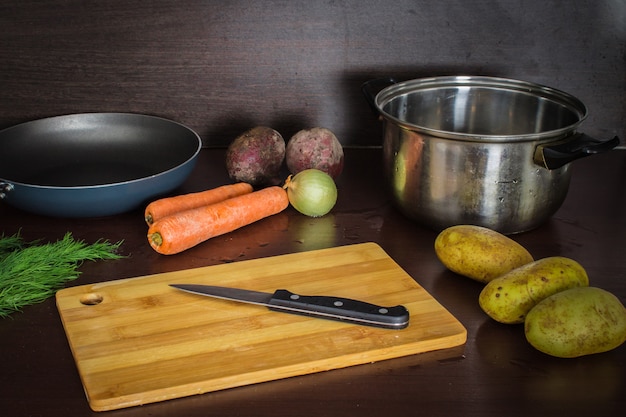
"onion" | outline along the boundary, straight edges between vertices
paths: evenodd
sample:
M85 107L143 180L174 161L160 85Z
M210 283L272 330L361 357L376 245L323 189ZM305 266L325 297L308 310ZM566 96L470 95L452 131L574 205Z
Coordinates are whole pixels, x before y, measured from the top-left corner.
M312 217L319 217L328 213L335 205L337 198L337 189L334 181L330 175L318 169L307 169L297 173L295 176L291 175L287 178L283 187L287 192L290 203L296 210L305 215Z

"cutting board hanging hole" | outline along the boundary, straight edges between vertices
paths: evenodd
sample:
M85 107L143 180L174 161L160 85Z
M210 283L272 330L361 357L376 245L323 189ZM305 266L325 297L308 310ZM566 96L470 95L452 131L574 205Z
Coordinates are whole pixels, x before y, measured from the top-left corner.
M88 293L80 297L80 301L82 304L90 306L99 304L103 301L103 297L101 294L95 293Z

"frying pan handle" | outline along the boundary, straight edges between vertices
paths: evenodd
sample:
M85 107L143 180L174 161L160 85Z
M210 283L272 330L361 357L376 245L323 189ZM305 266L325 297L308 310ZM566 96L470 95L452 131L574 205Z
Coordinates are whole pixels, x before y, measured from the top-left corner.
M386 78L379 78L364 82L361 87L361 91L363 94L370 107L375 114L380 115L380 111L377 106L375 101L376 95L380 90L390 85L396 84L398 82L393 78L390 77Z
M4 199L6 197L7 193L13 190L14 188L13 184L12 184L5 182L0 181L0 199Z
M620 139L616 136L608 140L598 140L582 133L578 133L564 141L551 145L542 145L538 146L535 152L535 162L540 165L545 167L550 170L559 168L577 159L596 154L609 151L619 145Z

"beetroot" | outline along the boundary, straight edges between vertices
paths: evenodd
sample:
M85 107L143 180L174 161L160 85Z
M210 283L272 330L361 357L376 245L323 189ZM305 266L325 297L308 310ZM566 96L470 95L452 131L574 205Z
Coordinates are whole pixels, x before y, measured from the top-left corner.
M302 130L293 135L287 144L286 149L286 164L291 173L295 174L306 169L317 169L325 172L330 175L333 179L337 178L342 172L344 163L344 154L342 146L335 135L329 129L318 127L307 130Z
M277 185L281 183L279 175L285 156L285 142L280 133L268 127L258 126L247 131L240 135L229 145L226 155L226 166L230 178L236 181L246 182L256 186Z

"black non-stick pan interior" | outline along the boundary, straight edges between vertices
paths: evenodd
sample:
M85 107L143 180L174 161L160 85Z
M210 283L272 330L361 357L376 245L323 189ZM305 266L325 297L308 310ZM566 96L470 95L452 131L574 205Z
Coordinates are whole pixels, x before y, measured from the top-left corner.
M182 183L190 173L202 145L201 139L194 131L183 125L163 118L137 114L119 113L86 113L47 118L25 123L0 131L0 197L10 204L26 210L54 216L80 217L110 215L127 210L156 195L167 193Z
M101 185L134 180L155 175L176 167L191 158L198 149L198 141L193 133L183 126L164 119L130 114L83 114L44 119L19 125L0 133L0 178L31 185L64 187Z

